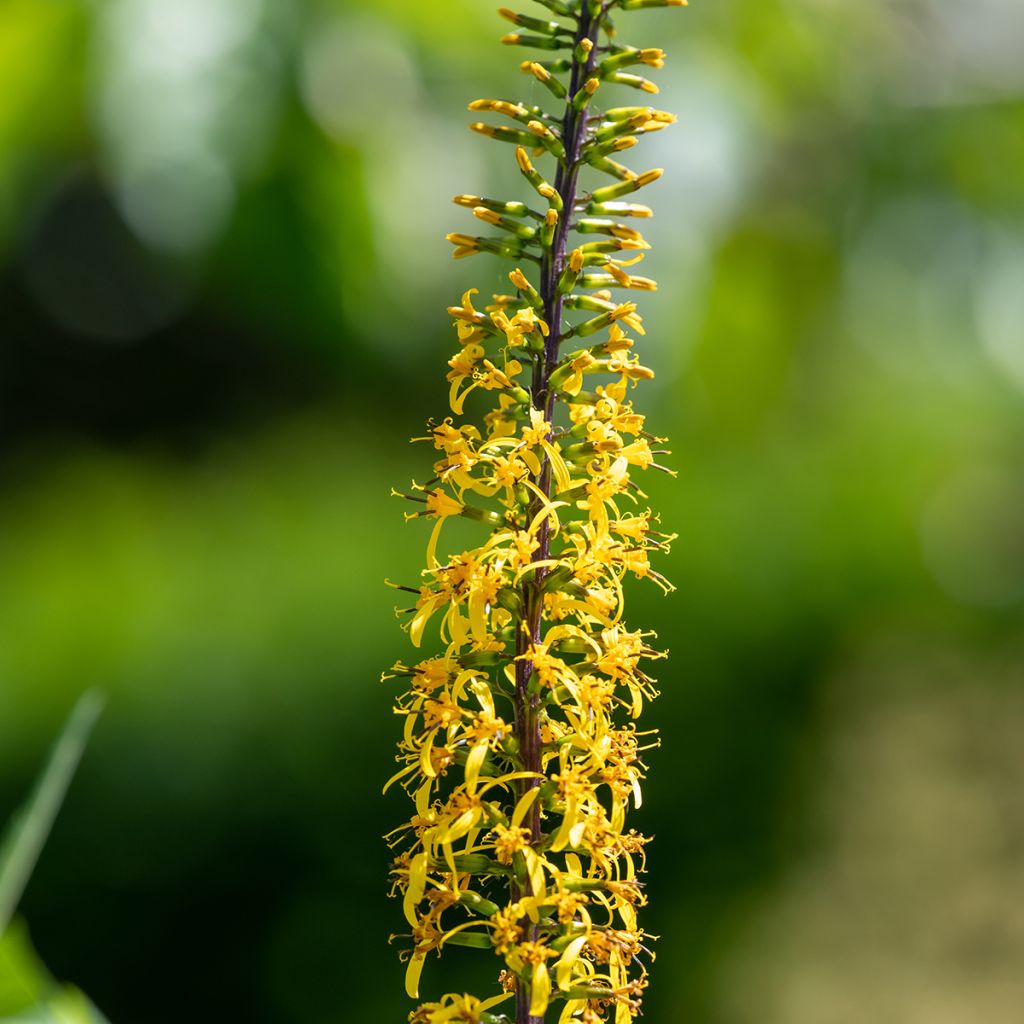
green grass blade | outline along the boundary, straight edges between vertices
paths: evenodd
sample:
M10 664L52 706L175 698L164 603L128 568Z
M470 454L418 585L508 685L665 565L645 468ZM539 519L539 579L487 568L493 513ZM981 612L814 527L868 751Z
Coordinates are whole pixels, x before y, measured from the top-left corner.
M27 803L13 816L0 847L0 936L5 932L38 859L80 760L89 736L104 703L104 698L95 691L88 691L78 700L53 748L45 769Z

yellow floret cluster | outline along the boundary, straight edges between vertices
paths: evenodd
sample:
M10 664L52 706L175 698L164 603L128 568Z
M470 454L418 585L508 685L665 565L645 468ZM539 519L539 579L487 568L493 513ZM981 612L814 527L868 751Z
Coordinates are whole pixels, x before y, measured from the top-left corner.
M539 1024L545 1020L628 1023L638 1015L651 952L636 912L642 904L646 838L627 826L627 810L640 804L644 750L657 742L635 724L646 702L657 694L647 665L662 656L649 633L624 621L623 581L634 576L671 590L649 560L674 538L660 531L637 477L661 467L663 439L651 435L632 401L636 385L654 376L634 352L634 336L645 333L636 304L615 295L655 290L654 281L632 273L650 246L626 220L650 217L650 209L624 199L662 175L660 169L638 174L612 158L676 119L649 106L604 106L605 93L616 84L655 94L656 85L628 68L660 68L663 51L620 44L612 19L624 10L683 5L680 0L539 0L549 18L499 10L518 29L502 42L544 51L549 59L525 61L521 68L548 101L477 100L469 108L510 120L514 126L475 122L474 132L511 144L532 200L496 200L468 194L456 197L492 234L450 234L457 258L487 252L512 261L509 291L484 304L472 288L451 309L458 345L448 362L449 414L422 437L435 451L431 478L401 494L418 505L408 516L433 521L422 577L404 614L411 642L436 652L395 665L387 677L408 682L394 709L405 722L393 779L412 798L413 816L387 837L395 853L393 880L410 930L393 938L404 945L407 993L415 1000L427 955L455 945L479 948L494 958L493 989L485 998L451 993L410 1013L412 1024ZM473 521L477 546L448 551L443 526L455 517ZM584 178L604 174L612 182L584 187Z

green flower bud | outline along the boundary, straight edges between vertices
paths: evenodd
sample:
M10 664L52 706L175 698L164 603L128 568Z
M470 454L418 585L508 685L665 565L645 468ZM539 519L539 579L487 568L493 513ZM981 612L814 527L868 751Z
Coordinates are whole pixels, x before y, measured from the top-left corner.
M634 192L660 178L663 173L663 169L655 169L644 173L635 178L612 185L597 189L592 192L590 198L592 203L603 203Z

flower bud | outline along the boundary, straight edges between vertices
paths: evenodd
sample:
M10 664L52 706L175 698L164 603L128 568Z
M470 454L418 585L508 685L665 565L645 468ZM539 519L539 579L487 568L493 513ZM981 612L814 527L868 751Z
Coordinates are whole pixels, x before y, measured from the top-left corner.
M603 203L631 193L659 179L664 173L662 169L653 169L642 174L634 179L594 190L590 197L592 203Z

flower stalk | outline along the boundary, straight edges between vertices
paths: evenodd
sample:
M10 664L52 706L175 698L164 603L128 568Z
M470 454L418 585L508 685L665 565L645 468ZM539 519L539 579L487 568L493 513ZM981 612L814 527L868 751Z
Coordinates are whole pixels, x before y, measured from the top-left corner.
M646 902L641 880L646 838L625 826L626 809L640 805L644 750L657 744L634 721L657 691L640 663L665 656L649 645L650 633L625 627L622 584L627 575L651 580L667 592L672 586L650 566L649 554L666 550L673 537L659 532L634 474L665 467L627 393L653 373L635 356L629 332L644 334L635 303L612 301L613 289L654 291L655 282L629 272L650 248L639 231L618 218L649 218L650 208L621 200L658 179L660 169L638 174L611 158L676 119L648 106L600 108L608 85L657 92L653 82L624 68L663 66L663 51L618 44L613 18L622 10L683 5L684 0L537 0L553 18L498 11L518 28L501 42L558 56L522 62L522 70L545 88L555 112L525 102L485 99L470 104L471 110L512 120L517 127L475 121L470 128L485 137L514 144L518 169L542 203L460 195L453 200L498 235L449 234L456 259L484 252L512 260L511 293L478 311L471 288L450 310L460 344L448 372L451 417L430 425L428 440L439 454L430 482L401 495L422 506L407 517L433 519L422 584L397 588L417 595L404 627L418 648L431 621L438 622L443 651L411 666L399 662L389 675L410 681L394 710L406 720L395 776L414 802L414 816L387 837L397 852L392 875L412 932L404 936L407 992L416 999L426 956L453 944L488 950L502 962L497 993L485 998L451 993L410 1013L412 1024L542 1024L557 1007L559 1022L627 1024L638 1015L651 952L635 911ZM479 546L438 558L442 526L454 516L469 519L482 531ZM485 391L497 398L478 426L465 416ZM582 190L583 171L611 176L613 183ZM533 160L554 161L551 181Z

